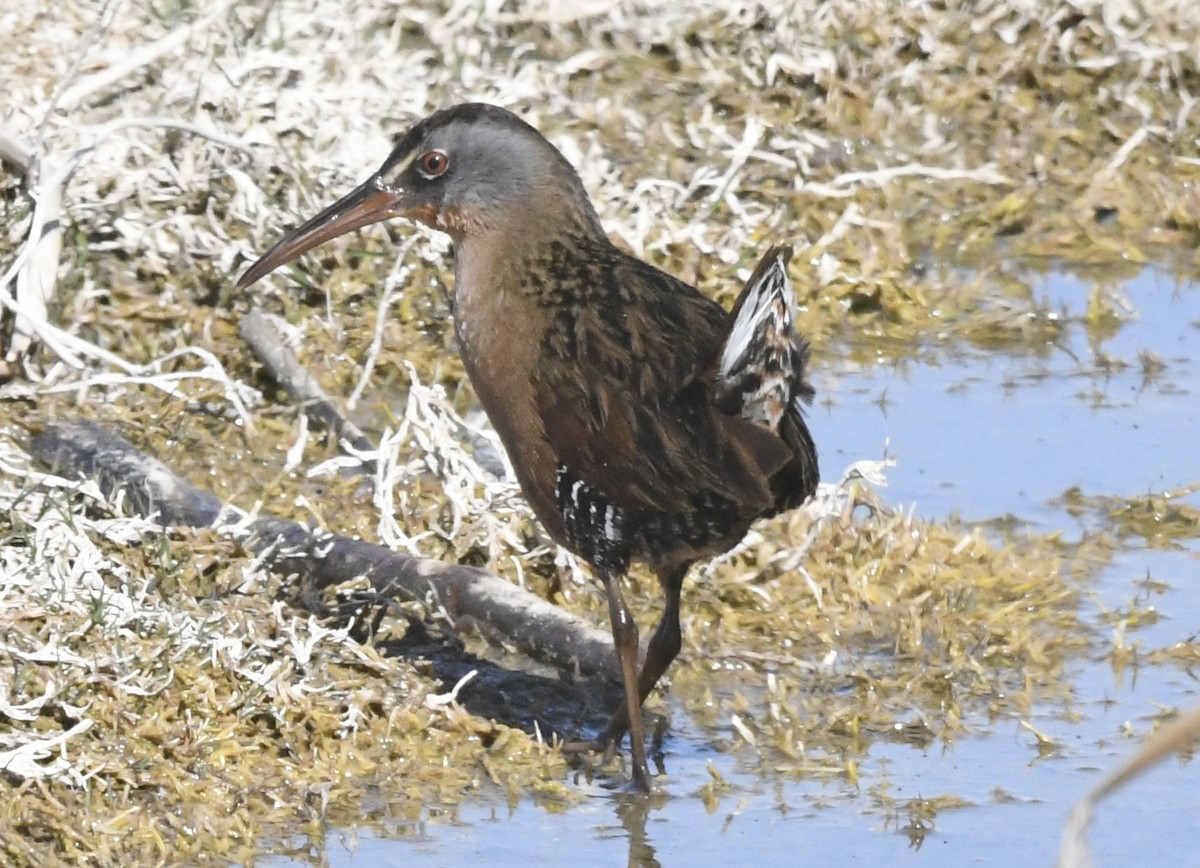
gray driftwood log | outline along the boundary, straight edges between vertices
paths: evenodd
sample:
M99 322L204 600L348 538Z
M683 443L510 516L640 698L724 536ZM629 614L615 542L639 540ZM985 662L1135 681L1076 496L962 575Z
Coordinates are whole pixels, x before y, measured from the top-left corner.
M322 588L364 575L381 596L428 600L431 594L454 622L474 623L536 660L587 675L619 678L611 637L578 617L483 570L392 551L385 547L328 533L315 532L295 522L263 517L245 526L239 525L240 511L224 506L216 496L186 482L160 461L139 451L119 435L93 422L56 423L32 440L32 455L61 475L91 478L111 500L123 491L128 507L139 515L154 517L164 526L219 527L242 536L272 571L284 575L298 575Z
M333 400L322 390L316 379L299 361L293 352L284 344L275 328L264 313L255 307L241 321L239 327L240 336L276 382L282 386L313 422L334 432L340 442L347 444L359 453L373 452L374 446L362 431L340 412ZM374 473L374 461L366 460L363 465L363 472L368 475Z

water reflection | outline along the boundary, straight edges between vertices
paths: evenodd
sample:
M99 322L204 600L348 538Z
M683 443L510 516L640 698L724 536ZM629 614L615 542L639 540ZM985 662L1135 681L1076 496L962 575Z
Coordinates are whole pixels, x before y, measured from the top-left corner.
M614 796L613 803L616 815L625 831L628 842L628 854L627 865L631 868L661 868L661 864L656 857L655 849L647 833L647 821L653 813L662 810L666 798L659 793L648 798L639 794L619 794Z
M1012 516L1050 530L1063 526L1064 515L1053 501L1074 485L1089 493L1133 495L1194 482L1192 432L1200 429L1200 402L1195 391L1200 380L1200 287L1179 285L1174 279L1148 269L1120 290L1136 310L1119 329L1096 330L1087 324L1090 285L1067 275L1050 275L1035 293L1045 306L1057 310L1061 323L1057 338L1040 351L999 355L953 344L926 349L921 363L864 366L834 360L815 366L819 395L828 397L812 412L812 426L830 467L881 454L885 441L900 463L889 474L888 500L897 505L915 503L919 514L937 518L957 513L978 520Z

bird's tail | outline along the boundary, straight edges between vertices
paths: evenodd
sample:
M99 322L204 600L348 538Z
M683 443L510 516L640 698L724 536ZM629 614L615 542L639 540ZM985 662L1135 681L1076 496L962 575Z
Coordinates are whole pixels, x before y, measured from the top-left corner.
M731 327L724 344L716 378L717 403L724 411L778 431L784 415L811 397L811 388L803 380L806 347L796 339L793 323L795 296L786 268L792 253L790 246L773 246L761 260L736 302L731 314Z

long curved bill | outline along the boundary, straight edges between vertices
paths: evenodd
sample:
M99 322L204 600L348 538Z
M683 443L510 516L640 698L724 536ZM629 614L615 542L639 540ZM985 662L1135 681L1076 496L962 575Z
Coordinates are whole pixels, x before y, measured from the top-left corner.
M403 191L385 186L379 176L375 175L341 199L287 234L244 272L237 282L237 289L244 289L271 272L321 243L359 228L394 217L404 215Z

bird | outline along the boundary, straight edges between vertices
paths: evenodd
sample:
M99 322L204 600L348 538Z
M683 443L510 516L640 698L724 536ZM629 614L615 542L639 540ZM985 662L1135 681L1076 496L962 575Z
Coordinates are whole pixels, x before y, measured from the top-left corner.
M805 375L811 348L794 329L795 294L787 272L792 248L773 245L761 259L730 311L685 282L628 253L611 241L575 167L537 129L503 107L465 102L430 113L401 136L379 169L358 187L284 236L241 275L239 291L326 240L393 217L419 221L451 237L454 269L453 318L457 345L474 391L508 454L524 497L551 538L586 561L604 589L624 696L599 738L583 743L613 751L630 734L630 791L651 792L654 785L647 765L642 704L681 650L681 590L691 565L726 552L742 539L753 522L798 507L815 492L819 476L817 450L803 415L815 392ZM639 629L627 606L620 582L633 562L646 563L656 576L664 596L663 611L639 669Z

